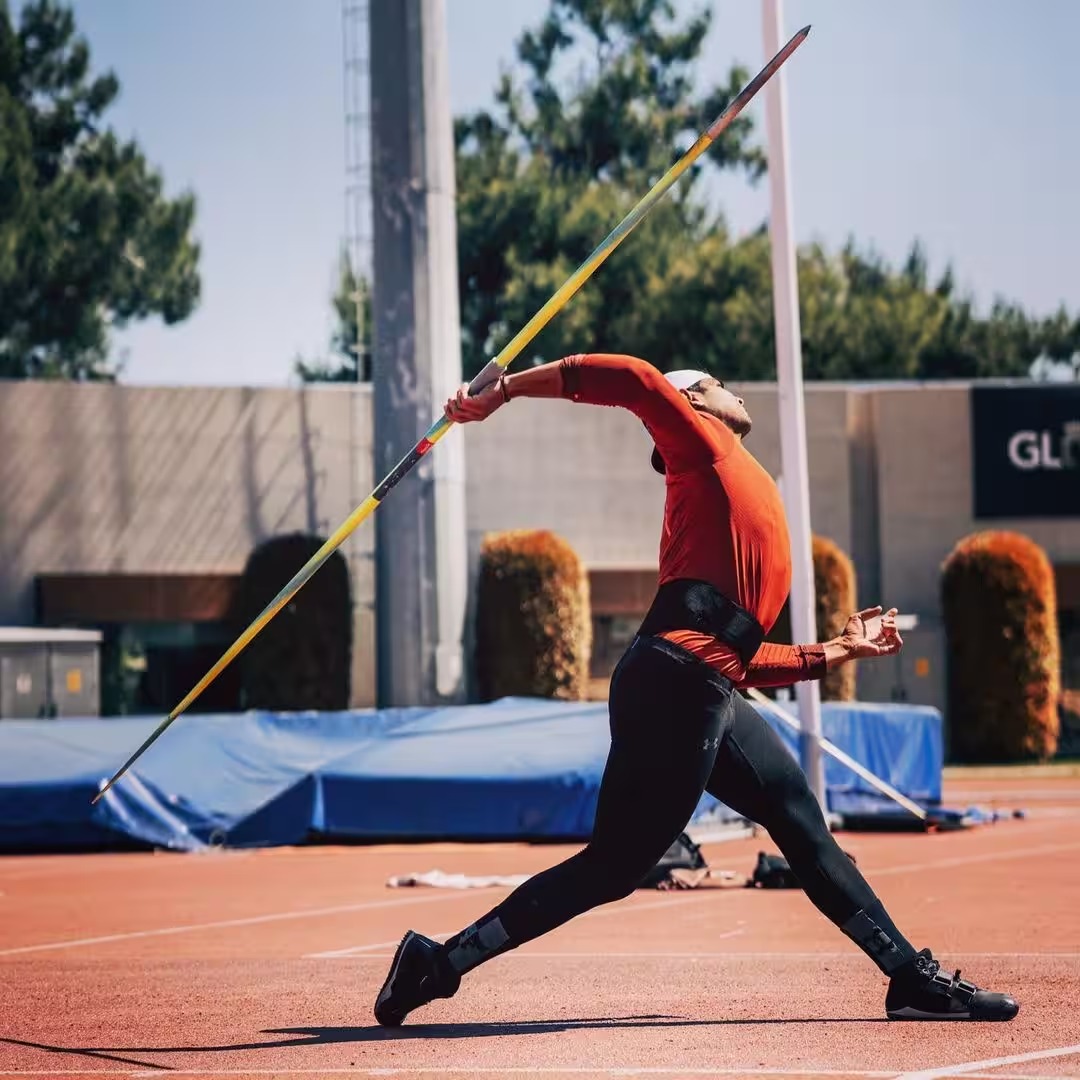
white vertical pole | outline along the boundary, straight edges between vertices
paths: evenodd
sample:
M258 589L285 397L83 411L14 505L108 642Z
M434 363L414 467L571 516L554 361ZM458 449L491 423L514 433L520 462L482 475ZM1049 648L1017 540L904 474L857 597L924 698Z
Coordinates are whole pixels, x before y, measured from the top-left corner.
M453 142L444 0L370 0L374 278L374 352L373 393L375 474L387 476L461 382ZM464 690L464 640L468 575L466 533L464 440L456 437L422 460L376 518L377 702L380 706L431 705L459 699Z
M449 45L447 35L446 0L423 0L425 114L426 141L424 149L430 180L428 195L429 267L431 290L428 350L437 360L432 366L433 415L462 383L461 367L454 137L450 103ZM468 593L468 573L465 460L465 441L458 437L453 448L441 445L431 464L435 483L434 528L437 611L435 623L435 687L438 700L460 700L464 690L464 638Z
M785 482L783 492L792 546L791 624L795 642L813 642L817 640L812 554L798 290L787 155L786 74L782 67L765 87L767 155L771 199L770 234L780 420L782 469ZM799 682L796 687L800 724L800 758L811 787L823 810L827 812L823 758L819 740L822 735L819 686L816 681ZM773 56L781 47L782 0L763 0L764 55Z

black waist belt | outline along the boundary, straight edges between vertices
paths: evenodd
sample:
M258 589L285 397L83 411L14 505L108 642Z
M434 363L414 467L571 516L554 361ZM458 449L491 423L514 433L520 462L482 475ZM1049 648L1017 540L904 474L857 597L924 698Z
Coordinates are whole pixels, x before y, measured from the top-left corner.
M708 582L690 579L676 579L661 586L638 632L642 635L654 636L667 631L688 629L704 632L731 646L738 654L744 665L748 665L760 647L765 635L763 628L749 612L724 596Z

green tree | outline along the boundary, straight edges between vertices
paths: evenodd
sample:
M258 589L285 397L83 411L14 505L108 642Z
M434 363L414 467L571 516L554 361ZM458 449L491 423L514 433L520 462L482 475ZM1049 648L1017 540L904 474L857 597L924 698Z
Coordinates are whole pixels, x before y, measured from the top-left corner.
M23 7L16 27L7 0L0 0L0 376L109 379L117 374L108 361L109 329L157 314L171 325L189 316L199 299L198 248L191 235L196 203L189 193L171 201L163 196L163 182L134 142L124 142L102 125L102 116L120 91L114 74L91 75L88 44L76 32L72 11L54 0L34 0Z
M503 76L493 107L458 119L456 126L460 284L465 375L470 377L527 320L746 82L748 72L735 67L724 84L697 92L693 68L712 20L707 10L679 26L671 0L554 0L542 26L523 34L516 49L521 70ZM750 143L751 120L740 116L710 150L533 344L534 358L579 348L584 340L605 348L645 350L653 333L644 309L666 302L672 268L694 254L705 239L724 232L722 220L695 195L707 169L740 167L756 178L765 169L762 151Z
M711 21L707 10L679 25L671 0L552 0L545 20L517 41L517 67L500 79L493 107L456 120L459 270L464 376L471 377L526 322L744 84L749 73L735 67L723 84L698 93L693 72ZM666 368L691 364L732 380L775 378L770 246L766 228L735 240L707 197L707 177L719 169L740 169L756 180L766 168L763 151L752 143L752 122L743 114L535 340L519 364L586 349L635 352ZM1065 364L1080 362L1080 323L1063 310L1043 321L1002 299L980 316L972 298L957 296L951 268L931 282L925 252L916 241L899 268L851 240L837 253L809 244L798 252L803 356L807 379L893 379L1027 375L1040 355Z
M1041 358L1046 366L1063 374L1071 367L1073 378L1080 379L1080 315L1071 321L1063 305L1054 315L1046 319L1039 328L1039 339L1042 349Z
M371 328L372 324L371 291L368 282L354 272L347 254L343 252L339 261L338 285L331 299L336 321L329 347L330 357L309 363L298 357L294 363L294 372L305 382L366 382L371 380L372 350Z

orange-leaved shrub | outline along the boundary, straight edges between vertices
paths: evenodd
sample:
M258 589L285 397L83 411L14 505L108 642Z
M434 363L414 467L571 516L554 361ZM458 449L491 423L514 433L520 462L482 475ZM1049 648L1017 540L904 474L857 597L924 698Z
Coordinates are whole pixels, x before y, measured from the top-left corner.
M1051 758L1056 751L1059 734L1060 649L1053 568L1043 549L1026 536L1013 532L989 530L970 535L959 541L942 565L941 595L947 642L947 724L950 760L960 762L993 762Z
M513 530L486 535L481 546L477 600L475 663L477 691L481 700L489 701L506 696L527 696L578 701L586 698L592 632L587 571L576 553L564 539L547 530Z
M243 708L286 711L343 710L349 706L352 646L352 602L348 567L342 554L335 550L320 569L251 642L239 659ZM324 543L323 538L302 533L271 537L250 554L240 579L230 615L236 635L241 633Z
M849 616L856 611L856 578L854 566L848 555L833 540L813 534L812 539L812 552L815 586L816 641L826 641L839 635L843 630ZM850 701L855 699L855 664L850 663L839 666L828 672L821 681L821 700ZM790 603L786 602L767 640L788 643L792 642Z
M857 610L856 597L856 578L853 562L833 540L814 535L812 539L816 621L819 641L826 641L841 635L849 616ZM856 672L855 663L845 663L831 670L822 678L821 695L823 700L850 701L855 700Z

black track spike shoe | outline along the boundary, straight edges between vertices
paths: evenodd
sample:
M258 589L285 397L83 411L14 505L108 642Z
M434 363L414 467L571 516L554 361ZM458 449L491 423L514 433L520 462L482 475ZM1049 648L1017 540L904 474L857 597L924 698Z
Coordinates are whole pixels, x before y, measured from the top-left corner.
M439 943L410 930L404 936L395 953L386 979L378 995L374 1008L375 1018L381 1026L398 1027L409 1013L434 999L451 997L460 986L460 976L441 960Z
M1019 1011L1019 1004L1009 995L980 989L971 983L961 980L959 969L951 976L941 971L940 965L928 949L924 949L891 978L886 998L886 1015L893 1020L955 1020L1000 1021L1012 1020Z

